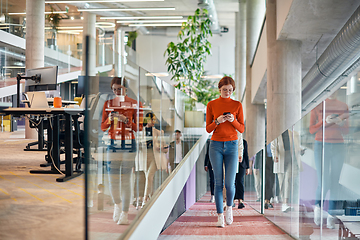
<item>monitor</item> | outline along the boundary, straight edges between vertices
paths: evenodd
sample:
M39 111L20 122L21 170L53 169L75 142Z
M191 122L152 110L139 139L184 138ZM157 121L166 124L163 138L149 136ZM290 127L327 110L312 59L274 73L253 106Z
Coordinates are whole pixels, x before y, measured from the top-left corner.
M47 67L32 69L27 69L26 72L26 77L29 77L36 76L36 80L28 79L26 79L25 86L25 92L37 91L41 91L56 90L57 86L58 66L50 66L52 67Z

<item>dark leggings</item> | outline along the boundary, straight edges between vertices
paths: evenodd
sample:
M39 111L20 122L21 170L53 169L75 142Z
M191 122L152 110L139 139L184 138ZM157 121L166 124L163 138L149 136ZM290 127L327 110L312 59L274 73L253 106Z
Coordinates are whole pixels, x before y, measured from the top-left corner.
M246 171L247 170L240 166L239 168L239 172L236 174L235 185L235 195L234 199L244 199L244 178Z

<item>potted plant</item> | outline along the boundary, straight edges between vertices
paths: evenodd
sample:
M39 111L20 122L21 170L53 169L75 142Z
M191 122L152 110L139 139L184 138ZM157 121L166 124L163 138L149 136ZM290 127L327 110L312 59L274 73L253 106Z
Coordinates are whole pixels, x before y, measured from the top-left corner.
M53 46L55 49L56 43L56 36L60 22L62 18L61 18L60 14L56 13L54 13L54 10L51 6L51 12L50 14L46 16L46 18L50 25L52 30L51 38L46 40L48 41L47 42L48 46Z
M197 9L194 15L187 18L187 21L182 23L182 27L177 36L180 41L178 43L170 42L167 47L163 55L167 57L165 64L168 66L168 72L173 75L171 79L178 83L175 86L190 96L194 100L190 100L185 111L185 116L189 110L193 110L196 102L203 95L202 91L207 82L201 78L204 72L204 65L207 56L211 54L211 43L207 40L212 34L210 27L211 25L211 21L208 15L208 11L205 9ZM193 116L184 119L201 119L203 124L203 118L198 117L191 114ZM185 121L185 126L189 126L186 120ZM199 115L204 113L198 112Z

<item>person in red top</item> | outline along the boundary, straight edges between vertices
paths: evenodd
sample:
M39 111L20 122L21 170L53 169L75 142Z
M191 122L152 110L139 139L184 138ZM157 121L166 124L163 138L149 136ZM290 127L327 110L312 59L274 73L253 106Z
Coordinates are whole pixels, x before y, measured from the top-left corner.
M311 111L309 131L311 134L315 134L314 153L315 164L317 173L317 186L314 213L314 220L315 224L320 225L321 221L321 212L320 207L322 206L321 195L323 186L323 197L326 197L328 191L330 191L329 204L327 222L327 227L332 229L335 228L335 221L331 214L332 214L332 210L336 209L335 205L336 201L341 199L340 194L341 185L339 184L339 180L345 154L345 149L343 135L348 133L349 130L347 118L349 117L349 112L347 104L336 99L337 92L336 92L324 101L326 102L320 104Z
M110 187L110 191L114 204L114 209L113 220L119 224L128 224L128 213L131 195L130 186L131 173L135 163L136 145L134 132L142 129L142 116L141 105L135 100L126 95L126 90L125 79L114 77L111 82L111 87L116 97L104 103L102 114L101 129L103 131L108 131L109 138L111 139L111 144L108 148L107 155ZM114 142L120 148L115 148ZM120 210L120 203L122 203L122 206Z
M226 224L230 225L233 221L232 208L235 191L235 181L238 156L238 138L237 131L243 133L245 129L242 104L238 101L229 98L235 89L235 81L230 77L226 76L219 81L218 86L220 93L220 97L209 102L207 106L206 119L206 131L209 133L213 132L210 143L209 148L210 161L214 171L215 187L215 200L218 217L217 227L225 227L223 209L223 195L224 175L223 166L225 166L226 208L225 218Z

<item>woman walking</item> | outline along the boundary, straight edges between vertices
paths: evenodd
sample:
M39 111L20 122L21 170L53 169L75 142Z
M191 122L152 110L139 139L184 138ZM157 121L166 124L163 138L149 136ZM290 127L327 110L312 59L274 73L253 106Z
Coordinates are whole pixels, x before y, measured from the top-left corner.
M206 122L206 129L208 133L214 132L213 133L210 144L210 160L213 168L215 181L215 200L218 217L217 227L225 227L225 221L229 226L233 221L232 206L235 193L235 180L238 157L238 140L237 131L244 133L244 121L242 104L238 101L229 98L235 89L235 81L230 77L226 76L221 79L218 84L220 95L220 97L208 103L207 107ZM226 203L225 218L224 220L223 207L223 190L224 180L225 178L226 198ZM223 171L223 166L225 167L225 171Z

